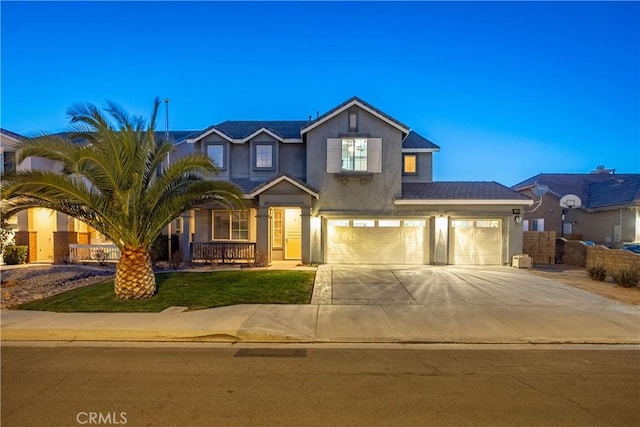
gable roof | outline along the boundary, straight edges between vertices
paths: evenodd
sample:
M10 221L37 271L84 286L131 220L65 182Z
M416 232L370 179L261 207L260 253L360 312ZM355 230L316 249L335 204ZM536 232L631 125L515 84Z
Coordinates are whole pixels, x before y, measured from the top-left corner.
M250 180L247 178L232 178L230 181L239 187L243 192L247 198L253 198L272 187L282 182L287 182L312 196L317 199L319 198L319 192L315 189L307 184L303 181L288 174L283 174L269 180L263 181Z
M301 142L301 135L300 130L309 121L284 120L286 121L226 121L216 125L211 126L190 136L186 141L192 143L197 141L213 133L215 133L231 142L238 143L243 143L260 133L264 132L283 142Z
M423 137L412 129L402 142L402 151L411 151L415 152L424 151L439 151L440 147L429 140Z
M3 139L6 138L11 142L19 142L25 139L25 137L24 136L7 130L2 128L0 128L0 132L2 135Z
M494 205L509 204L532 205L533 201L525 196L499 183L493 182L441 182L419 183L402 183L402 198L396 199L395 204L425 204L429 205L446 204L458 204L462 205L475 204L490 204Z
M594 209L617 206L640 205L640 174L609 174L605 173L585 174L555 174L541 173L511 187L517 191L523 191L531 188L537 184L548 185L551 194L558 198L568 194L574 194L580 197L584 209Z
M307 122L307 125L301 129L301 134L304 134L353 106L357 106L373 115L383 121L399 130L404 134L409 134L409 127L368 103L358 97L354 96L310 122Z

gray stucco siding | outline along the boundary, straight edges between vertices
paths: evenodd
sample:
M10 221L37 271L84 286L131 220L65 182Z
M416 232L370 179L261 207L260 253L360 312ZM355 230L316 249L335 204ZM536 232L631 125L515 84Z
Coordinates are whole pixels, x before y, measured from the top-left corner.
M433 153L429 152L404 152L403 155L408 154L413 154L417 156L417 174L405 175L403 173L402 180L404 182L433 182L433 176L432 172L433 168Z
M393 199L401 193L401 174L402 162L401 151L402 135L399 130L385 123L363 110L358 110L358 131L354 133L348 133L348 111L343 112L307 133L307 183L320 191L321 197L316 205L319 210L357 210L375 212L394 210ZM371 173L371 179L363 180L357 179L349 179L344 182L333 174L327 174L327 139L343 137L348 135L361 136L365 135L369 137L382 139L381 155L382 161L382 173Z
M306 179L306 167L307 163L306 154L306 144L300 143L280 143L279 154L279 166L281 174L287 174L293 177L304 180Z

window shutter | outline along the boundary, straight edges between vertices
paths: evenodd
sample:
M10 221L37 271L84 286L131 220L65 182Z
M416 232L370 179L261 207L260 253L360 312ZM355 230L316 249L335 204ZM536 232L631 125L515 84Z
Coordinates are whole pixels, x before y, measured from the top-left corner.
M367 138L367 171L371 173L382 173L382 138Z
M340 173L342 170L342 160L341 156L342 150L342 140L339 138L327 138L327 173Z

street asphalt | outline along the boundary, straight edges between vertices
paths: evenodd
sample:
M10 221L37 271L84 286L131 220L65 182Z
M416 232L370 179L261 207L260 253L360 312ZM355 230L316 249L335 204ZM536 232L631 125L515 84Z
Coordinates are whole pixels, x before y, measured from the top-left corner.
M6 341L176 341L340 343L455 343L482 344L564 343L585 344L640 344L640 307L616 302L579 289L508 267L402 266L362 266L320 265L317 270L313 296L310 305L239 305L194 311L174 307L161 313L60 313L17 310L1 310L1 340Z

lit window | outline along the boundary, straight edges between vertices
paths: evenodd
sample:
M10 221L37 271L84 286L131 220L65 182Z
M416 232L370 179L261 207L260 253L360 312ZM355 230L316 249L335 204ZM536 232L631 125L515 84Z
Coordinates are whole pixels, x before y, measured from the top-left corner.
M328 226L331 227L348 227L349 225L349 220L329 220L328 222Z
M367 172L367 138L353 138L351 139L342 139L342 170L344 171Z
M425 227L426 221L424 220L405 220L404 222L404 226L407 227Z
M379 220L378 222L378 226L381 227L400 227L400 220Z
M474 225L474 221L470 220L454 220L451 222L451 226L455 228L466 228L473 227Z
M374 227L375 225L375 221L373 220L353 220L353 227Z
M273 168L273 146L269 144L270 145L264 144L256 145L255 158L256 159L255 164L256 168Z
M279 248L282 247L283 239L283 211L279 210L273 210L273 247Z
M498 228L499 226L499 221L497 220L480 220L476 221L476 227L483 228Z
M224 160L224 145L207 145L207 153L210 158L218 169L222 169L225 167Z
M405 154L403 157L403 173L406 174L416 174L417 172L417 155L413 154Z
M228 211L213 211L213 240L248 240L248 211Z

